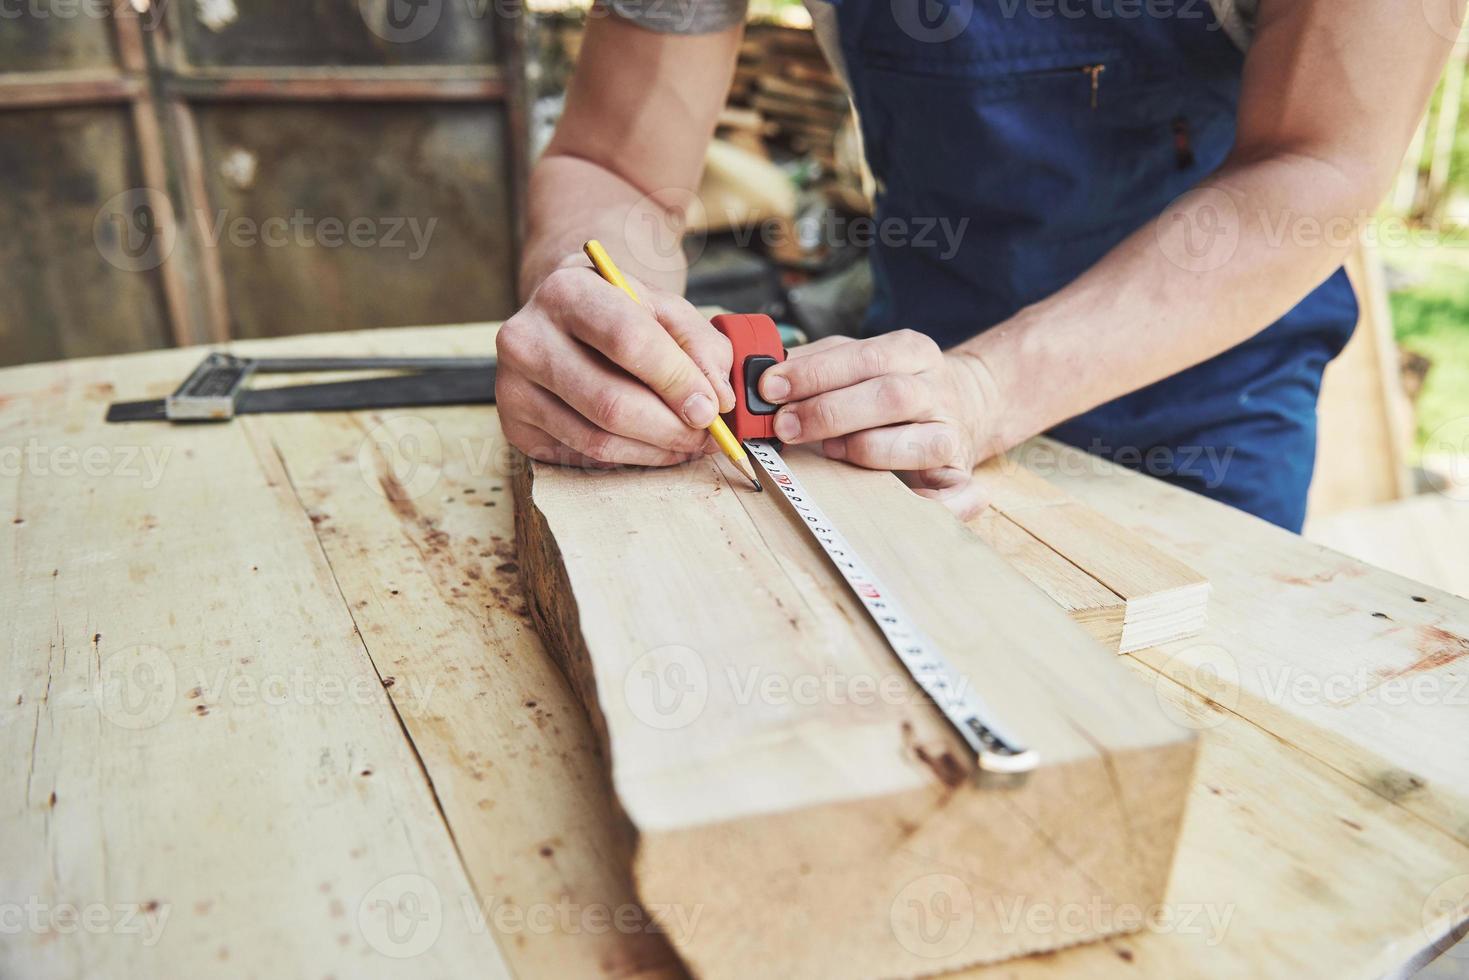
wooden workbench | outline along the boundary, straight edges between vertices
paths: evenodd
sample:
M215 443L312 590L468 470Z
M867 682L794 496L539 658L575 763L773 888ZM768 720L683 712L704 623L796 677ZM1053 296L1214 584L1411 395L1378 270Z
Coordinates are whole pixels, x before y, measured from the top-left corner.
M0 371L0 753L0 977L677 976L660 928L697 928L698 899L647 915L635 905L612 832L606 788L586 721L528 625L513 546L507 450L491 407L247 418L214 427L104 426L108 401L165 395L199 358L199 351L174 351ZM1127 658L1175 719L1206 734L1167 907L1140 933L992 968L1003 976L1376 976L1403 973L1429 958L1469 917L1469 602L1355 562L1188 493L1037 442L1024 458L1071 494L1208 575L1214 589L1207 634ZM239 345L257 353L483 353L493 345L489 326L375 332ZM1011 914L1048 916L1064 931L1069 916L1138 916L1147 909L1035 909L1018 896Z

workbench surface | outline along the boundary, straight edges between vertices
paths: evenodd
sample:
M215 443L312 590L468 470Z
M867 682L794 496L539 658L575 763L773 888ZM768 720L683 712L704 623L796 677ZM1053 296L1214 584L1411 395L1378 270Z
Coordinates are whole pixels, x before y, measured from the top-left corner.
M491 407L252 417L214 426L104 425L109 401L166 395L202 355L189 349L0 371L0 590L4 643L0 656L0 977L678 976L660 929L697 928L698 895L674 909L639 910L618 857L605 780L585 718L529 626L514 551L507 449ZM1165 908L1038 909L1017 896L1009 915L1040 916L1060 931L1079 917L1151 918L1142 932L990 968L1007 976L1387 976L1422 964L1469 916L1469 602L1345 558L1199 497L1038 442L1023 458L1070 494L1204 573L1214 585L1207 633L1126 658L1174 719L1203 732L1204 748ZM237 344L236 352L483 354L493 346L490 325L389 331ZM935 929L964 928L963 918L936 907Z

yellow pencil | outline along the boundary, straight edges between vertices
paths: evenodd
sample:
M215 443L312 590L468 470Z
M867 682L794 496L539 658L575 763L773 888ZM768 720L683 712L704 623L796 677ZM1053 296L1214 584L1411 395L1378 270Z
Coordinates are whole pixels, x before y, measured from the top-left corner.
M707 428L719 447L741 473L750 479L757 492L763 489L755 473L753 466L739 441L729 429L720 416L716 414L713 421ZM622 290L636 302L642 305L642 301L622 274L602 245L596 239L584 243L584 251L604 280Z

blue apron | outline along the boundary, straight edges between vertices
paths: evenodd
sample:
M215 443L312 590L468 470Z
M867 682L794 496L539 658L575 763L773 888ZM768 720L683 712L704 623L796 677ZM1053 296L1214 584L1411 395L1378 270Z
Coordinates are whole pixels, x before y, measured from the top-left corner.
M875 295L864 330L868 335L908 327L926 332L947 349L1063 287L1219 167L1233 144L1243 56L1214 19L1207 0L940 0L834 0L844 57L872 171L878 182L876 225L905 233L879 236L873 251ZM1300 530L1315 455L1317 398L1323 366L1345 345L1357 320L1356 299L1341 269L1280 320L1246 342L1201 364L1072 419L1051 432L1067 443L1203 493L1292 530ZM958 246L932 229L947 219L950 230L967 217Z

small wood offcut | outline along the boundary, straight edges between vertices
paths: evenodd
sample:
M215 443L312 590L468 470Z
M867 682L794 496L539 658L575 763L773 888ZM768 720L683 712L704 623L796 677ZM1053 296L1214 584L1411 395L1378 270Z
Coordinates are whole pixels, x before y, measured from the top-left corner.
M1204 576L1063 492L1012 458L996 457L975 471L991 506L970 525L987 542L1109 649L1129 653L1198 634L1207 625L1210 584Z

